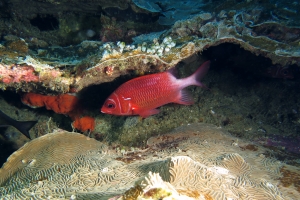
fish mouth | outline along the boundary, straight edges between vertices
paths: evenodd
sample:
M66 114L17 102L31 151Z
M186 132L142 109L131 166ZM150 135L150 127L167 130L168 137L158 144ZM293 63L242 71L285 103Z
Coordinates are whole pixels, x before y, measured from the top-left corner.
M101 113L109 114L113 113L110 111L105 111L101 109Z

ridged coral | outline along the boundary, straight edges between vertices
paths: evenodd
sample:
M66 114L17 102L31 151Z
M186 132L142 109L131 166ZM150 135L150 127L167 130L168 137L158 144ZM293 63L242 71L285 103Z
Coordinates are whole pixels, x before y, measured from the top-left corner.
M221 129L211 125L203 124L193 124L188 126L180 127L173 132L162 136L151 138L148 142L148 148L143 150L137 149L131 152L119 151L94 140L79 134L62 131L51 133L31 141L12 155L0 170L0 191L5 199L45 198L64 199L76 198L81 199L107 199L111 197L115 199L158 198L165 199L173 197L177 199L262 199L295 199L299 194L296 188L290 187L294 183L298 187L293 180L294 167L264 156L266 149L258 145L256 151L246 150L242 147L250 144L242 140L236 143L237 139L229 135ZM123 156L128 158L133 157L131 162L123 162L119 158ZM135 160L136 155L140 158ZM282 177L279 182L278 177Z

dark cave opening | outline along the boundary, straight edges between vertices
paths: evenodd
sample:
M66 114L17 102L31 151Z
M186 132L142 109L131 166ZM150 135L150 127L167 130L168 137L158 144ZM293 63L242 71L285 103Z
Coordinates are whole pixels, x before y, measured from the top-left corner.
M30 20L31 25L35 26L41 31L48 31L57 30L59 27L59 22L57 18L56 18L52 15L46 15L40 16L42 15L37 15L36 17Z
M295 65L282 66L278 64L273 64L271 59L268 58L261 55L256 55L240 47L240 45L229 43L224 43L219 45L211 47L203 51L202 55L206 57L212 61L212 66L217 70L222 70L225 68L230 68L233 72L239 75L252 76L258 78L264 78L287 79L300 79L300 74L299 67Z

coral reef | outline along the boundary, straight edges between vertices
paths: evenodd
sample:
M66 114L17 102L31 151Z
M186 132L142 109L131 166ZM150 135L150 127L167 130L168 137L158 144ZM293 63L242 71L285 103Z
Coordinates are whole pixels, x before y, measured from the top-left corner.
M160 24L165 25L171 25L177 21L180 20L184 20L196 14L194 13L199 13L202 11L202 7L206 4L204 0L198 0L176 1L165 0L157 1L149 0L151 1L139 0L133 0L134 3L139 7L154 13L160 13L162 14L158 20Z
M45 106L46 108L34 110L14 102L18 108L5 104L16 119L27 118L38 115L39 122L30 133L38 137L14 153L0 170L0 192L7 199L39 198L84 199L109 199L161 198L222 199L296 199L299 195L299 175L298 171L299 159L288 154L280 154L276 149L284 149L294 153L300 153L297 144L300 127L299 80L300 53L299 49L300 17L297 13L300 4L296 2L255 0L249 1L181 1L177 4L164 1L124 1L71 1L34 0L29 2L14 0L9 4L3 2L0 11L0 28L3 40L0 46L0 89L17 93L14 99L21 99L32 108ZM190 107L171 105L163 106L159 115L142 120L136 117L127 118L103 115L98 112L104 100L115 87L133 77L163 71L176 66L181 77L189 76L204 60L212 60L211 70L204 80L209 89L205 92L191 87L196 103ZM18 148L27 141L9 128L0 137L1 141L8 139ZM222 133L222 129L207 125L189 125L167 135L161 135L176 126L196 122L207 122L223 127L238 138ZM67 114L73 121L72 128L87 133L91 137L112 144L108 146L79 134L63 131L51 133L58 126L72 131L70 119L61 119ZM47 108L62 115L51 115ZM246 138L256 143L247 142L240 138ZM157 23L166 24L173 26L161 26ZM194 2L200 2L200 6L195 6Z
M285 24L275 21L266 21L264 15L258 10L232 10L228 11L224 10L217 13L201 13L191 19L176 22L168 31L137 38L134 44L126 43L122 41L102 43L98 41L85 41L75 46L63 48L61 47L41 48L34 54L29 50L30 55L22 58L10 55L2 59L0 75L2 79L0 86L3 90L8 90L49 94L68 93L68 92L81 94L96 85L100 88L97 92L93 93L95 99L99 98L97 106L93 107L93 112L99 111L102 102L100 98L105 98L105 91L111 86L105 84L125 78L167 70L175 65L185 65L186 71L209 58L218 62L218 54L208 54L215 47L229 44L236 44L235 51L241 53L240 46L249 54L232 56L231 61L241 64L243 59L256 55L260 56L259 62L255 62L256 58L247 61L248 66L235 67L240 71L245 70L254 74L263 74L268 70L265 68L273 64L277 70L288 68L296 79L300 59L298 46L299 38L299 27L290 27ZM135 122L136 126L131 126L128 118L129 129L118 124L127 124L124 119L115 119L111 122L109 117L97 116L96 121L95 132L103 134L111 141L120 139L123 144L129 145L144 144L147 137L172 128L182 122L178 120L178 115L189 117L184 123L203 121L226 126L236 135L247 135L253 132L261 136L265 130L269 134L273 133L275 129L269 129L266 124L273 126L277 130L291 131L291 125L280 129L276 119L269 120L265 124L261 123L264 114L256 115L257 124L253 126L253 121L247 116L254 116L253 109L260 113L268 103L256 103L256 96L265 96L253 86L251 91L256 94L243 103L257 106L253 108L247 108L241 109L242 105L237 105L239 112L244 114L237 115L232 111L221 112L218 108L219 104L228 107L230 101L237 102L243 102L233 96L226 98L221 102L216 102L213 95L204 97L211 99L210 104L203 101L188 110L183 109L166 124L156 118L151 121ZM219 95L231 94L230 88L235 87L228 84L217 85L223 89L217 89L215 81L210 81L211 87L217 91ZM289 116L296 118L288 122L298 125L297 119L298 115L289 112ZM235 53L228 49L219 54L228 57ZM283 105L284 99L281 103L277 98L273 98L274 104ZM24 68L26 76L14 74ZM271 64L266 65L261 57L269 59ZM243 126L251 127L251 131L245 132ZM222 79L223 82L234 79L230 74L228 79ZM194 110L192 116L187 116L190 110ZM297 106L289 106L297 112ZM197 92L198 97L206 94ZM275 110L270 116L278 115ZM283 85L284 91L290 88ZM218 65L226 67L221 61ZM255 23L249 25L249 21L255 21ZM220 76L211 75L220 80ZM267 87L266 82L259 82ZM79 118L87 115L82 113ZM245 117L244 124L240 121ZM8 79L6 75L10 75Z
M254 12L262 12L266 13L264 18L270 20L270 19L280 21L287 23L291 25L297 24L298 15L296 17L297 9L299 9L299 4L295 2L288 2L283 0L265 1L263 2L255 0L247 1L238 1L232 0L224 2L224 1L217 0L212 3L212 2L201 0L174 1L164 0L155 1L151 0L150 1L140 0L133 0L133 2L139 7L150 12L156 13L160 13L160 17L158 21L161 24L168 25L172 25L177 21L184 20L193 16L197 13L206 12L210 12L231 11L240 9L249 10L254 10ZM253 21L249 20L248 22L252 24L257 22L260 20ZM248 18L249 14L243 17Z
M299 176L290 176L295 173L296 168L270 157L265 156L268 150L258 145L255 151L242 148L250 143L233 137L218 127L205 124L193 124L181 127L168 134L149 138L147 149L135 149L131 151L126 151L115 149L93 139L77 133L72 133L60 130L38 138L28 143L10 156L8 160L0 170L0 191L4 199L31 198L49 198L72 199L76 198L101 199L136 199L140 198L149 199L153 198L166 199L170 198L181 199L266 199L296 199L300 192L290 184L296 183ZM117 160L121 156L129 156L137 153L141 159L127 163Z
M39 80L39 76L35 75L34 70L34 68L29 66L17 66L19 65L13 66L6 66L0 65L1 76L0 78L3 83L8 84L18 83L25 82L38 82Z
M123 30L124 26L123 28L120 24L117 24L116 18L110 18L102 15L100 19L102 24L103 24L101 29L100 32L101 41L104 42L110 42L108 41L114 42L120 40L124 37L125 33L124 34L125 30Z
M102 0L93 0L83 1L79 0L61 1L35 0L28 2L18 0L14 0L8 3L3 3L3 7L1 7L2 14L0 20L0 24L1 36L14 35L21 38L32 48L44 48L49 46L58 45L64 46L77 44L85 40L99 40L100 35L99 31L103 29L100 18L104 13L106 17L112 18L123 19L122 26L127 29L125 37L131 38L133 35L129 34L133 32L144 33L150 28L146 25L152 25L150 29L162 29L151 19L156 15L140 9L128 0L120 0L109 2ZM22 9L26 7L29 9Z
M290 168L288 169L284 167L283 166L280 170L281 174L282 172L282 177L280 179L281 184L285 187L289 187L294 186L299 193L300 191L300 176L299 172L297 168Z
M200 53L207 48L225 43L231 43L239 45L246 50L257 55L261 55L272 60L273 64L278 64L283 67L295 64L299 65L300 59L298 45L299 39L298 28L287 26L275 21L265 21L258 24L249 24L249 21L262 21L263 15L261 12L232 10L227 12L223 10L219 13L202 13L191 19L176 22L168 32L156 35L160 38L155 38L151 42L146 38L145 42L138 40L140 43L134 45L126 44L122 42L100 44L96 42L84 42L74 48L65 49L63 53L61 48L39 49L40 54L30 55L21 60L17 57L3 58L6 62L1 64L2 69L0 75L2 77L1 88L11 88L23 91L37 92L46 90L53 93L64 93L68 92L72 89L78 92L89 86L102 83L109 82L122 75L127 75L133 72L144 73L163 71L179 63ZM122 26L116 24L115 21L103 16L102 20L107 21L103 26L103 37L108 37L112 40L117 40L123 38ZM22 74L18 76L15 75L20 67L27 69L27 73L33 77L26 79ZM65 58L59 57L56 62L50 61L45 58L52 58L60 54L64 54ZM94 51L90 54L85 55L81 52L88 52L92 47ZM66 65L69 65L68 70L57 69ZM16 62L23 65L19 66L12 64L7 64ZM2 78L7 75L12 77L8 80ZM60 59L68 62L59 62ZM74 54L76 58L74 61Z
M26 92L32 91L36 90L34 88L38 85L42 85L47 86L44 88L51 88L55 91L65 92L69 91L70 79L62 77L62 73L60 70L54 69L47 65L39 65L32 63L27 64L23 65L14 64L10 65L4 64L0 64L0 78L1 82L0 87L3 90L14 88L14 89L19 90Z

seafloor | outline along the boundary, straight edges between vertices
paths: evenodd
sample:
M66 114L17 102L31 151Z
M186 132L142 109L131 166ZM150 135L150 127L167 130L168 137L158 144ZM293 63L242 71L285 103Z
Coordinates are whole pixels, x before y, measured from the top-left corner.
M38 120L37 124L30 129L30 140L13 127L0 127L0 177L0 199L199 199L296 199L300 194L300 101L300 34L299 17L300 5L297 1L292 2L268 0L192 1L144 1L140 0L106 1L70 1L34 0L26 3L27 9L23 9L26 1L13 0L1 2L0 27L1 33L0 56L0 110L17 121ZM117 116L101 113L100 110L106 98L121 84L135 77L164 71L172 67L176 67L179 79L190 75L206 60L211 60L211 67L202 81L208 88L192 86L188 88L195 100L194 105L186 106L172 103L159 108L160 113L144 119L138 116ZM75 99L74 105L63 99L63 94ZM50 106L49 98L55 99Z

